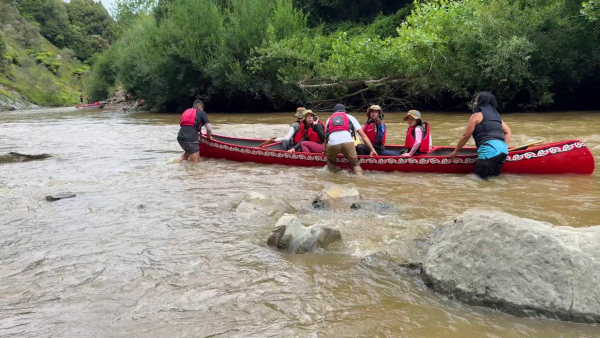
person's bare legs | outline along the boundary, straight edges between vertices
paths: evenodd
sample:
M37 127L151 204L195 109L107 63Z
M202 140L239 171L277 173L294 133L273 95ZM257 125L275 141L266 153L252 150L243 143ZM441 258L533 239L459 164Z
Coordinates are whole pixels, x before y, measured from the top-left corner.
M198 164L199 162L199 152L196 152L196 153L189 155L189 157L190 161L194 164Z
M181 155L180 162L180 164L189 159L189 155L185 152Z

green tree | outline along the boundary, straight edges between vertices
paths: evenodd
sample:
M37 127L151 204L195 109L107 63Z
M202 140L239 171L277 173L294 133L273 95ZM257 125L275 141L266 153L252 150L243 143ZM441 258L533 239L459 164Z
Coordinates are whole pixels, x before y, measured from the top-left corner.
M72 25L77 26L83 30L86 35L90 36L94 35L99 36L108 41L111 41L113 33L111 27L115 20L110 16L108 12L104 7L101 2L96 2L92 0L71 0L66 6L67 11L71 26Z
M58 45L60 47L65 47L64 43L61 39L57 39L58 36L69 30L69 20L65 5L61 0L21 0L19 3L19 9L24 17L33 20L39 24L41 34L53 43Z

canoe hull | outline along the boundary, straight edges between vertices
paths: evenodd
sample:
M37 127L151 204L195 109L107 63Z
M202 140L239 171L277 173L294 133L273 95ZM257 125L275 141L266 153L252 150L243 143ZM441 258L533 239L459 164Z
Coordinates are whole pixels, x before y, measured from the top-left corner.
M503 168L503 173L526 174L578 174L591 175L594 170L594 157L584 143L578 140L570 140L540 146L525 150L510 153ZM264 140L241 139L229 138L216 135L212 140L202 139L200 145L200 153L202 157L226 159L239 162L252 162L266 164L274 164L310 167L322 167L326 165L326 160L324 154L298 153L291 154L285 151L244 145L244 142L259 144ZM389 172L395 171L406 172L453 173L475 173L476 154L458 156L454 160L450 160L448 156L428 156L424 155L411 157L387 156L373 157L359 156L361 167L366 170ZM347 160L341 154L338 158L338 167L349 168ZM431 153L449 152L453 147L434 147ZM473 153L475 148L464 148Z
M99 108L103 108L104 104L99 102L91 104L86 104L76 105L75 108L80 109L88 109Z

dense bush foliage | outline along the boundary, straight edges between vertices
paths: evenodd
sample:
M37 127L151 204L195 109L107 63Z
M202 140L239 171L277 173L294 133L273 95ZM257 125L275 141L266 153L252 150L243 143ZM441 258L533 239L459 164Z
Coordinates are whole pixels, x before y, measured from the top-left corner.
M411 3L379 0L162 0L157 2L141 0L120 0L116 6L120 38L97 59L88 86L95 99L105 98L109 91L119 85L159 109L181 109L197 96L225 109L255 108L264 109L267 103L278 109L290 103L325 108L338 101L357 106L373 103L402 106L417 105L446 109L465 106L478 90L491 90L496 94L504 108L530 109L562 105L591 105L600 86L599 67L599 40L596 1L562 0L434 0Z
M76 57L81 60L85 60L108 48L108 43L112 38L113 34L112 29L113 20L101 3L90 0L73 0L68 3L58 0L19 0L18 7L22 15L39 26L41 34L52 43L60 48L67 47L75 52Z

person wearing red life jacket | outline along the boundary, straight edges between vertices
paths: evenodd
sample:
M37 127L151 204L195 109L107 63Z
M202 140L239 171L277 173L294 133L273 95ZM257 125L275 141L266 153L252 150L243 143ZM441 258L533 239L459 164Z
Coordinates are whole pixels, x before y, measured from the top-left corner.
M204 103L199 100L195 100L192 108L186 110L182 115L180 121L180 129L177 138L178 143L184 151L181 157L180 163L184 161L189 160L196 165L199 161L199 134L203 125L207 131L206 139L211 139L212 131L212 127L208 119L207 114L203 111L204 107Z
M346 107L342 104L336 104L334 107L334 112L326 122L326 145L325 149L327 161L327 166L330 171L335 173L341 170L337 166L337 158L339 153L342 153L348 161L355 175L359 176L363 175L357 155L354 140L355 133L358 133L370 151L370 156L378 156L371 143L356 118L346 113Z
M378 155L383 156L398 156L399 153L387 150L385 150L385 143L387 131L385 124L383 121L384 116L381 107L377 105L371 105L367 111L367 121L362 128ZM369 155L369 150L368 146L364 144L356 145L356 150L358 155Z
M290 125L290 128L287 134L283 137L273 137L269 140L273 143L276 142L281 142L282 149L287 151L290 150L294 147L294 140L297 135L300 131L300 123L304 117L304 113L307 109L303 107L299 107L296 111L295 118L296 116L296 121Z
M302 121L301 119L299 132L294 137L294 147L288 151L292 153L299 151L309 153L323 153L323 144L326 138L325 133L325 126L311 110L306 110L303 114L304 117Z
M405 148L400 156L416 156L420 154L426 153L432 148L432 138L430 132L430 128L429 124L421 120L421 113L416 110L410 110L404 118L409 126L406 136L405 144Z

